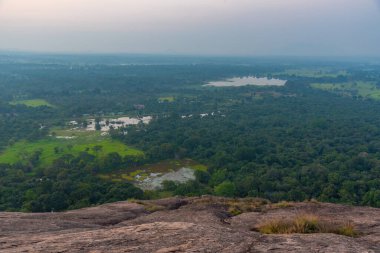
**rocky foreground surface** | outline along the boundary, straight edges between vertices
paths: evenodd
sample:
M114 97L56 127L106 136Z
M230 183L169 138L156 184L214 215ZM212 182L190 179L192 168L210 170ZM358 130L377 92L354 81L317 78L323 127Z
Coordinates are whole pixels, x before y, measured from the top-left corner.
M181 252L333 252L380 252L380 209L365 207L355 207L315 202L270 204L260 200L234 200L205 196L198 198L174 198L154 201L122 202L60 213L0 213L0 252L152 252L160 253ZM361 234L355 238L334 234L311 234L265 235L254 231L254 228L266 221L287 218L298 215L302 213L311 213L332 221L351 221Z

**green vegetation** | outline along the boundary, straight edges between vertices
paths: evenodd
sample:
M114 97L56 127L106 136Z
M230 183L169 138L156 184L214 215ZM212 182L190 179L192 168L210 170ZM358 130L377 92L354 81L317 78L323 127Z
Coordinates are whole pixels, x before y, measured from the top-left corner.
M216 186L215 187L214 191L216 195L220 196L233 197L236 195L236 189L235 184L231 183L233 182L226 181Z
M294 97L273 97L268 94L261 100L249 99L240 97L240 101L229 105L230 98L236 98L241 92L240 88L221 92L216 96L220 99L217 105L221 112L213 116L182 118L180 112L175 113L175 107L171 116L159 119L146 126L130 127L127 136L118 135L118 139L145 151L148 160L167 160L177 156L188 157L208 166L206 173L197 173L197 183L169 187L165 190L188 195L205 194L209 193L227 196L244 197L260 197L276 202L283 200L292 201L301 201L314 198L320 201L379 206L379 189L380 143L379 118L373 116L380 114L380 105L375 101L354 99L336 96L310 88L301 82L289 82L287 89L301 95ZM205 95L203 102L205 107L210 99ZM250 86L243 89L252 89Z
M340 94L350 96L357 97L374 99L379 100L380 98L380 88L373 82L362 82L358 81L360 82L338 83L313 83L312 82L311 87L318 89L329 91Z
M21 63L19 56L7 56L0 64L0 210L48 211L69 209L133 197L144 198L165 197L175 195L194 196L210 194L243 198L250 197L267 199L273 202L311 200L380 207L380 64L364 62L342 62L282 59L217 58L211 59L150 57L56 56L56 60L35 56L25 56L29 63ZM184 163L195 170L195 179L184 183L166 182L160 191L139 191L129 183L148 177L151 172L175 170ZM89 118L100 119L114 118L123 115L133 117L153 116L151 123L112 129L107 136L102 136L100 131L81 131ZM288 80L284 87L260 87L254 86L217 88L201 86L211 80L221 80L240 76L266 76ZM13 101L14 99L39 98L38 100ZM78 122L71 129L67 129L70 121ZM236 207L230 212L236 214L243 210Z
M143 191L129 183L103 180L96 176L97 173L107 170L111 167L120 167L121 163L114 160L115 156L110 154L103 158L99 158L86 152L82 152L77 156L65 155L55 160L51 166L46 166L42 168L36 167L33 168L33 160L29 160L30 164L21 165L23 164L8 165L0 164L1 177L0 178L0 210L14 211L18 210L36 212L47 212L81 208L92 205L123 200L130 198L143 198Z
M39 166L46 166L52 164L53 161L64 155L70 154L75 156L84 151L88 152L90 154L98 156L104 156L107 154L115 152L122 156L143 156L143 152L129 147L119 141L112 140L108 137L102 137L97 133L83 132L73 136L75 139L59 139L56 137L48 137L41 140L31 142L29 141L20 141L14 144L5 150L0 155L0 163L7 163L12 164L26 160L36 152L41 152L39 159ZM62 136L65 137L72 137L70 136Z
M349 222L345 222L341 224L334 221L323 220L317 216L309 214L305 214L296 217L292 219L285 219L269 221L261 225L257 228L252 229L258 231L264 234L287 234L300 233L304 234L315 233L331 233L353 237L357 236L358 234L353 224Z
M189 166L195 170L206 172L207 172L207 168L208 170L207 166L206 166L202 164L198 164L194 165L191 165Z
M55 107L47 101L43 99L32 99L30 100L19 100L10 102L11 105L24 105L30 107L42 107L40 106Z
M336 70L329 68L317 68L319 69L313 68L299 68L295 69L287 69L287 70L283 72L277 73L275 74L284 75L295 76L299 77L320 78L335 78L341 76L347 76L350 74L345 70Z
M162 102L166 102L170 103L175 101L175 97L171 96L166 96L168 97L161 97L157 100L162 103Z

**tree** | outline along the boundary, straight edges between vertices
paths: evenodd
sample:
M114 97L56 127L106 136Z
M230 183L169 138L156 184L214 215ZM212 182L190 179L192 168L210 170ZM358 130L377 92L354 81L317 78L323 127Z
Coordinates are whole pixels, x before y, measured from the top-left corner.
M96 146L92 147L92 149L96 154L97 156L98 154L103 148L101 145L94 145Z
M201 183L206 184L208 183L211 177L209 173L205 171L200 170L196 170L194 174L195 174L196 179Z
M100 131L101 130L100 119L101 118L96 118L95 121L95 129L96 131Z
M96 122L95 125L95 129L96 131L100 131L101 130L101 126L99 122Z
M221 196L230 197L234 197L236 194L236 189L235 184L229 181L224 181L224 182L220 184L215 187L214 186L214 191L216 195Z
M119 169L122 164L122 157L117 152L113 152L106 155L103 161L103 166L106 171L109 171Z

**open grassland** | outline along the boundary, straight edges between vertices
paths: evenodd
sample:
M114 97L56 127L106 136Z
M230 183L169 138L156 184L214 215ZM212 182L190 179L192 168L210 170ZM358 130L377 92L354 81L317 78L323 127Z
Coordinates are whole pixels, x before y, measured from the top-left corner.
M283 72L275 73L277 75L285 75L301 77L320 78L336 78L340 76L347 76L349 75L347 71L343 70L336 70L327 68L313 69L303 68L299 68L301 69L289 69Z
M311 84L311 87L340 94L342 95L351 96L359 96L364 98L368 98L378 100L380 99L380 89L377 87L375 83L371 82L352 82L348 83L315 83Z
M162 103L163 102L168 102L170 103L175 101L175 97L173 96L168 96L166 97L162 97L158 98L158 102Z
M66 154L76 155L83 151L86 151L91 154L101 156L105 155L112 152L116 152L123 156L127 155L136 156L140 156L144 155L143 152L127 146L121 142L113 140L106 136L102 136L96 132L83 132L74 133L74 139L69 139L59 138L52 136L35 142L21 141L16 143L9 147L3 152L0 155L0 163L8 163L13 164L19 161L23 161L27 159L36 151L41 151L40 162L41 167L51 164L56 159ZM98 145L98 149L93 148ZM62 132L57 131L62 134Z
M51 104L47 101L43 99L33 99L31 100L18 100L10 102L11 105L24 105L30 107L40 107L42 106L53 107L55 106Z

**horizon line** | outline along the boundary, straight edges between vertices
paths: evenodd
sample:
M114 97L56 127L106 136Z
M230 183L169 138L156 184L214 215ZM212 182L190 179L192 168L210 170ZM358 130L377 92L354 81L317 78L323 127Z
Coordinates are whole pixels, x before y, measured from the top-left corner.
M130 52L122 51L118 52L94 51L39 51L29 50L7 49L0 49L0 54L15 54L24 55L67 56L130 56L173 57L183 57L208 58L206 57L215 58L303 58L326 59L344 59L342 58L351 59L380 59L380 55L336 55L320 54L316 55L292 54L229 54L205 54L199 53L195 54L189 53L150 52Z

